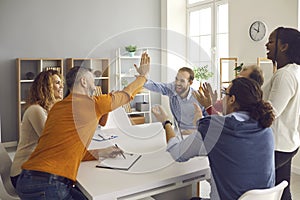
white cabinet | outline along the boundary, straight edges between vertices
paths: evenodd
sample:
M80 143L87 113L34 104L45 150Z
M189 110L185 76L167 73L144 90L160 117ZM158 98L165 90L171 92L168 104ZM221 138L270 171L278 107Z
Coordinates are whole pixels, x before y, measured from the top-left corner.
M134 64L139 65L142 52L146 50L137 51L135 56L130 56L128 52L123 51L119 48L116 52L116 87L120 90L127 86L130 83L135 80L135 75L138 75L135 69ZM129 103L131 104L124 107L130 118L133 124L150 123L152 122L151 115L151 100L150 91L144 88L135 96L135 98Z

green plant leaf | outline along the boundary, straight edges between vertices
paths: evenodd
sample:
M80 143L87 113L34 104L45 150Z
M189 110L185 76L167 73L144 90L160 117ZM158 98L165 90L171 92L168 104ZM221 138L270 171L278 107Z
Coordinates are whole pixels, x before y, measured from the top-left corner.
M236 71L239 72L242 70L243 63L240 64L240 65L233 69Z
M195 66L193 70L194 72L194 76L197 81L200 81L207 80L213 76L213 72L209 71L208 69L208 65L204 65L206 66L199 67Z
M131 52L135 52L137 48L137 46L133 45L128 45L130 46L126 46L125 49L126 51Z

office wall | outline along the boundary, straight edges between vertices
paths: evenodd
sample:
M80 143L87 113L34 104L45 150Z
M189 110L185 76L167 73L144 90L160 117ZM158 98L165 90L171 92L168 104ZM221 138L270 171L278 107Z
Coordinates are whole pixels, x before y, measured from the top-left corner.
M280 26L284 26L297 28L298 22L298 0L266 0L262 1L258 0L229 0L229 44L230 42L229 48L230 56L237 56L240 62L249 63L256 63L256 57L265 57L266 55L265 45L267 41L269 33L277 27ZM255 20L260 20L266 23L267 29L267 35L262 41L256 42L252 41L249 36L249 27Z
M267 41L269 33L279 26L291 27L298 28L298 0L266 0L262 1L258 0L253 0L249 1L245 0L229 0L229 40L230 56L234 57L238 57L239 62L249 63L256 63L256 57L265 57L266 55L265 45ZM248 32L250 24L256 20L260 20L264 21L267 26L267 30L268 34L262 41L256 42L250 40ZM294 159L292 165L292 171L300 174L300 153L298 153ZM269 74L266 76L270 77Z
M33 0L20 1L16 0L0 0L0 94L1 98L0 103L0 114L2 117L2 142L8 142L17 140L17 112L16 108L17 102L16 71L15 58L20 57L55 57L59 58L76 57L108 57L114 59L116 48L131 44L135 44L139 47L155 47L160 46L160 34L154 29L160 26L160 0L111 0L107 1L103 0L90 0L86 1L74 0L51 0L53 1L41 0L37 1ZM151 59L153 63L160 63L159 53ZM153 74L160 73L159 68L154 65ZM115 73L114 72L113 62L111 74ZM113 77L110 85L114 85Z

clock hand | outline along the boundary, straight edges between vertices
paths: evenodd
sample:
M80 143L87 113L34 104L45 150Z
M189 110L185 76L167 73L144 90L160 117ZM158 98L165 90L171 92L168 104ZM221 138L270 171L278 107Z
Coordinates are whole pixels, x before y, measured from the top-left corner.
M258 31L259 33L260 24L259 22L258 25Z
M259 32L259 29L253 28L256 32Z

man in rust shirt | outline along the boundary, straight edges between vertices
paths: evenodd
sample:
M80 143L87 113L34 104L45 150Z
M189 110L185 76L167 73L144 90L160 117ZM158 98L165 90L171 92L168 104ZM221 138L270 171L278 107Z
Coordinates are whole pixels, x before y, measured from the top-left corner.
M88 151L87 149L93 136L99 120L111 111L129 102L142 87L146 81L146 77L149 72L150 58L147 53L142 54L140 66L136 68L140 75L134 81L121 91L119 91L108 94L97 96L92 96L95 89L93 75L90 69L79 67L75 67L70 70L66 76L67 86L71 93L61 102L56 103L50 111L44 129L37 146L27 162L23 163L22 172L18 180L16 189L21 199L85 199L84 195L78 191L74 192L72 186L75 181L81 160L87 160L98 159L99 156L103 157L114 157L122 152L118 147L110 147L103 149Z

